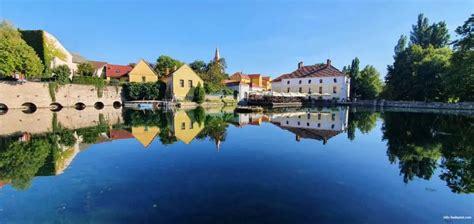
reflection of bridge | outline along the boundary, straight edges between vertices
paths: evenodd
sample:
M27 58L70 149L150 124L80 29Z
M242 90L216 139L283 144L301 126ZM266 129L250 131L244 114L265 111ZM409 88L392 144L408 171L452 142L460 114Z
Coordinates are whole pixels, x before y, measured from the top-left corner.
M122 123L122 109L116 109L111 106L107 106L99 110L98 110L93 107L87 107L82 110L77 110L73 108L64 108L58 112L52 112L47 108L39 109L33 114L28 114L16 109L10 110L6 114L0 115L0 135L8 135L20 132L27 132L33 134L37 134L51 132L54 119L63 127L69 129L75 129L94 126L98 124L102 118L110 124Z

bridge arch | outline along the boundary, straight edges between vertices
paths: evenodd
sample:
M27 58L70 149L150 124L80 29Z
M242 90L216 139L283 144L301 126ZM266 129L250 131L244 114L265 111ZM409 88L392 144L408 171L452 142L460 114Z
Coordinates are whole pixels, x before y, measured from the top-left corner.
M50 106L50 110L54 112L56 112L60 111L63 107L60 103L58 103L54 102L56 103L51 103Z
M118 109L121 108L122 104L121 102L117 101L115 101L114 103L113 101L113 105L114 109Z
M36 112L37 108L37 107L34 103L28 102L22 104L22 110L24 113L31 114L35 112Z
M74 107L75 107L75 109L79 110L83 110L87 107L86 106L84 103L80 102L77 102L79 103L76 103Z
M97 102L94 104L94 108L98 110L100 110L104 108L104 104L101 102Z
M8 110L8 106L6 104L0 103L0 115L6 114Z

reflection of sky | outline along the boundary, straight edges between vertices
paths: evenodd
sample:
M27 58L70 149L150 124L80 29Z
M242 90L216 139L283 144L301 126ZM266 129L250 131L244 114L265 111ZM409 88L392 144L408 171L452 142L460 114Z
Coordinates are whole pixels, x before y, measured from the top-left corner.
M404 184L397 165L388 163L386 152L386 142L382 142L381 119L376 126L368 135L357 132L357 138L353 141L348 140L344 133L336 136L324 146L320 141L304 140L296 142L292 133L283 131L278 127L269 123L263 123L259 126L248 125L241 128L229 126L226 141L222 143L221 150L217 153L213 142L196 140L187 145L180 141L166 147L158 141L153 141L147 150L137 150L143 147L138 141L131 139L118 140L94 145L77 155L70 167L61 176L37 177L29 190L17 191L8 186L0 190L0 224L20 221L47 222L70 220L80 223L89 222L127 223L134 222L195 223L224 222L247 223L251 221L258 223L269 222L307 223L316 220L321 222L384 223L390 216L390 222L399 223L411 222L415 223L440 222L443 215L472 215L473 195L454 195L437 176L438 172L429 180L417 180Z

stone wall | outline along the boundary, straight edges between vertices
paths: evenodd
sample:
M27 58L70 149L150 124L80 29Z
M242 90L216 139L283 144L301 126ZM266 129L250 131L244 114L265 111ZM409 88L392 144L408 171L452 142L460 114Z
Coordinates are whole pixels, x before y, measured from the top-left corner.
M0 104L6 105L9 109L22 108L24 103L32 103L38 108L49 108L52 103L54 103L51 98L49 91L48 83L40 82L29 82L21 84L14 82L0 81ZM88 106L94 106L95 103L100 102L104 104L105 106L114 104L114 102L122 102L121 87L115 87L109 86L104 88L102 96L98 97L97 91L95 86L89 85L68 84L66 85L60 86L55 95L57 103L64 107L74 107L76 103L82 103Z
M387 107L406 108L418 108L437 109L441 109L462 110L474 110L474 102L449 103L435 102L431 102L409 101L395 101L375 100L361 100L352 103L352 105L369 106Z

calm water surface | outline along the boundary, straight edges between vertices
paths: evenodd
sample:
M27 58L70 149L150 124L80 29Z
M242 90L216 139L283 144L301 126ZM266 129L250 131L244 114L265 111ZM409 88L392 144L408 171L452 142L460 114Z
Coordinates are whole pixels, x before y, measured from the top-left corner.
M97 110L90 108L80 111L66 108L56 114L48 110L39 110L32 114L11 110L0 117L0 223L256 223L472 223L474 214L474 116L399 112L374 113L362 108L320 108L274 111L261 114L234 114L232 108L167 112L136 111L108 108ZM443 216L466 216L461 220L447 220Z

